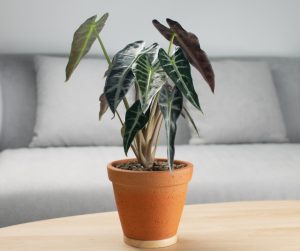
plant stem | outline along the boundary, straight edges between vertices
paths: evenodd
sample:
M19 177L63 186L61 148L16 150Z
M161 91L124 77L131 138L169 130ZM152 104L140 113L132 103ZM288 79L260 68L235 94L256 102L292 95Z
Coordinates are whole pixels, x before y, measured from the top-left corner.
M158 95L155 96L150 109L151 109L150 113L149 120L147 127L145 127L145 140L148 141L148 137L150 132L152 128L151 129L153 123L151 122L156 119L154 115L156 111L158 103Z
M116 113L118 118L122 125L123 126L124 126L124 122L123 122L121 117L117 110L116 109Z
M155 141L154 148L152 154L155 155L158 143L160 132L163 120L161 114L160 117L157 124L158 124L158 129Z
M112 64L112 62L109 56L108 55L108 54L102 41L99 35L99 34L96 33L97 38L101 47L102 51L109 66L110 68Z
M174 40L175 36L176 38L176 33L173 33L171 38L170 41L167 53L168 53L169 57L170 56L171 50Z
M124 97L123 100L124 105L127 111L129 108L129 104L126 97Z

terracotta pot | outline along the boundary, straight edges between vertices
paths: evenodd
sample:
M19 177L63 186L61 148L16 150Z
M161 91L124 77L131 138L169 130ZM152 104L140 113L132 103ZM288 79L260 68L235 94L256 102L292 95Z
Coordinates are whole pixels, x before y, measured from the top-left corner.
M191 163L183 161L173 161L178 164L183 163L187 165L185 167L175 170L171 173L168 171L138 171L124 170L114 167L117 165L126 162L132 161L135 159L125 159L112 162L108 164L108 175L113 184L115 199L124 235L124 240L128 245L144 248L152 248L168 246L177 242L177 231L185 201L187 189L187 185L192 176L193 166Z

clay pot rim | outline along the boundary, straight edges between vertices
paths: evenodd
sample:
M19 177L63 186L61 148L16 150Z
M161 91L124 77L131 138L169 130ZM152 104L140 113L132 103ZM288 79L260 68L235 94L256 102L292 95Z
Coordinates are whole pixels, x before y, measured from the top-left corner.
M136 160L136 158L125 158L123 159L115 160L108 163L107 168L113 171L121 172L125 173L140 174L145 174L143 175L150 174L163 174L169 172L167 173L171 172L169 170L161 171L142 171L130 170L126 170L118 168L117 169L114 165L118 164L116 163L128 162ZM174 160L174 163L179 163L184 164L187 166L177 169L173 170L172 173L177 173L183 171L187 169L193 168L193 164L190 162L182 160ZM155 158L155 160L165 161L168 159L157 157L159 158Z

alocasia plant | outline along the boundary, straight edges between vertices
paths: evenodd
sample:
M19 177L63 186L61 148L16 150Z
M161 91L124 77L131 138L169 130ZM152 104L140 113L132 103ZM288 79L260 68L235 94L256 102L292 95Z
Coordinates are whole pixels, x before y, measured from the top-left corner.
M100 105L99 120L109 108L115 117L116 114L121 124L121 133L125 154L127 155L129 148L133 150L138 162L148 169L152 167L154 163L159 134L163 121L166 129L168 165L172 171L175 151L174 145L177 127L176 122L180 115L189 120L198 133L196 126L184 103L184 98L201 112L198 96L195 90L191 73L191 64L199 71L210 87L214 92L214 73L206 54L200 47L199 41L196 35L183 29L179 23L170 19L166 19L169 28L153 19L153 24L162 35L170 41L167 52L156 43L146 47L144 41L137 41L129 44L116 53L111 61L99 34L103 28L108 17L107 12L99 19L95 16L88 19L77 29L74 35L68 63L66 69L66 81L69 79L81 60L88 52L94 42L98 40L109 67L105 73L106 78L103 92L100 96ZM135 100L130 104L126 97L130 88L135 88ZM121 102L126 108L125 120L117 111ZM177 46L172 54L172 44Z

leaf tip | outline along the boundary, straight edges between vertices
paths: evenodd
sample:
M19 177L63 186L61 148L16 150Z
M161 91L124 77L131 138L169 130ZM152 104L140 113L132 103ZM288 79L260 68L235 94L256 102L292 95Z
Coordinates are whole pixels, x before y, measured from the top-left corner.
M201 104L194 105L195 109L196 107L197 109L198 110L203 114L204 114L202 109L200 105Z
M70 78L72 72L70 72L69 66L70 64L69 61L65 69L65 82L67 82Z
M101 119L103 115L102 113L101 115L101 111L99 112L98 121L101 121Z
M167 54L163 48L159 48L158 53L159 54Z
M68 81L70 78L69 74L68 76L67 74L64 82L66 82L64 83L68 82Z
M128 156L128 152L129 148L127 145L125 141L125 136L124 139L123 144L124 148L124 152L126 157Z
M215 84L214 80L210 82L210 87L213 94L215 93Z
M96 22L100 21L101 20L105 20L106 21L109 16L109 13L108 12L104 13L101 17L98 15L93 16L96 18L94 19L99 18Z
M179 24L177 22L169 18L166 18L166 21L170 27L173 25Z
M205 74L205 73L203 74L201 73L205 81L206 81L212 92L213 94L215 90L215 80L214 73L212 69L212 67L210 71L210 72Z

